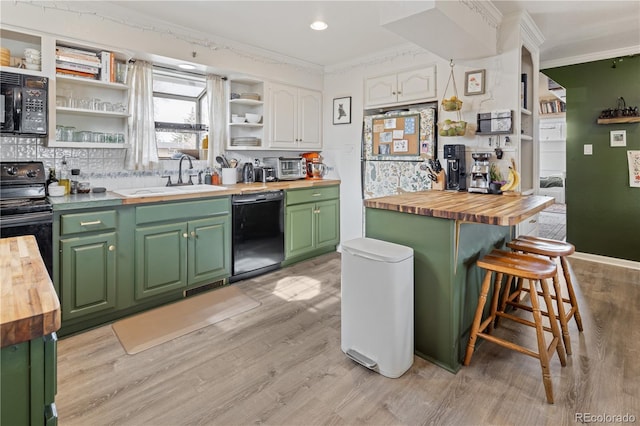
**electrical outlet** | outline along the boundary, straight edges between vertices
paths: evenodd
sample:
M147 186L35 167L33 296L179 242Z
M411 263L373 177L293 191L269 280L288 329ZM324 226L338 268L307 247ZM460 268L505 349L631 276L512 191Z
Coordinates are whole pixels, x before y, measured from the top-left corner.
M584 155L593 155L593 149L592 144L585 144L583 147L584 151Z

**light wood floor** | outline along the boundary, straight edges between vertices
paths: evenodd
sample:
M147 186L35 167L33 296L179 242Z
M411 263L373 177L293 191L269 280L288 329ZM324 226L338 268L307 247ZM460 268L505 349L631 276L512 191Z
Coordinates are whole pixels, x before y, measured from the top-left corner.
M197 424L238 425L260 424L281 425L335 424L408 425L430 424L471 425L486 424L559 425L576 423L576 412L594 415L632 415L640 423L640 272L577 260L570 261L580 282L579 297L585 332L579 335L574 321L569 324L574 352L563 369L555 355L551 363L555 405L546 404L538 360L486 342L478 347L469 367L464 367L455 375L417 357L412 368L399 379L388 379L350 361L340 350L340 254L329 254L256 279L235 284L262 303L260 307L133 356L125 354L109 325L61 340L58 349L58 392L56 401L61 425L190 425ZM508 322L497 331L509 333Z

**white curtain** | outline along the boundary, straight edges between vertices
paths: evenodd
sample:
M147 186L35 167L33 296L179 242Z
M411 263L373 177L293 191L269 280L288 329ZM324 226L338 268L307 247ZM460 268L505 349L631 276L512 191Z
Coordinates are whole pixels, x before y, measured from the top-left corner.
M155 130L153 100L153 79L152 64L138 60L133 65L129 73L128 81L131 93L129 99L129 112L130 116L128 120L129 136L128 140L131 146L127 153L126 167L130 170L138 170L153 169L158 162L158 158L155 137Z
M214 75L208 75L206 81L207 96L209 107L209 148L207 161L209 166L213 167L217 165L214 158L225 150L226 142L227 98L225 81L222 77Z

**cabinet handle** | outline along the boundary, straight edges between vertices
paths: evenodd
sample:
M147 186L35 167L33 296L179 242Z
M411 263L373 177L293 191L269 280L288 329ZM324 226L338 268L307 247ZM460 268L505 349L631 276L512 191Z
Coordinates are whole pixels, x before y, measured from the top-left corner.
M392 95L396 95L397 94L394 90L392 93Z
M323 195L320 193L316 193L312 194L312 197L317 197Z
M403 93L400 91L397 92L398 96L399 95Z
M108 250L112 252L115 251L115 245L110 245L108 248Z
M97 225L102 223L101 220L95 220L97 221L84 222L80 222L80 226L86 226L93 225Z
M186 238L188 238L188 233L184 232L186 233L183 233L183 237Z
M197 235L195 231L191 231L191 236L195 238L196 236L197 238Z
M313 211L313 213L318 214L320 213L320 209L317 209Z

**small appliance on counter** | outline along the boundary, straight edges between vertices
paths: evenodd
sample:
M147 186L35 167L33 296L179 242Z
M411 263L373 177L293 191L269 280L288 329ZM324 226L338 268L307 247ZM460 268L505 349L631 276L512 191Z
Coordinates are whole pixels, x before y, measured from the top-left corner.
M465 145L461 144L443 145L444 157L447 163L447 169L446 190L466 190L466 176L465 153Z
M307 176L306 162L305 158L295 157L267 157L262 160L265 166L275 169L275 176L277 180L294 180L303 179Z
M485 193L489 193L489 173L490 169L489 160L491 156L491 152L478 152L476 153L472 153L472 157L474 162L471 168L471 178L468 190L468 192Z
M257 182L272 182L276 181L276 176L274 167L260 166L258 167L254 167L254 180Z
M306 179L322 179L326 174L327 170L327 166L322 162L322 158L320 154L316 152L308 152L300 155L306 160Z
M252 163L250 162L245 162L242 171L242 179L243 183L254 183L255 181L254 171L254 167Z

